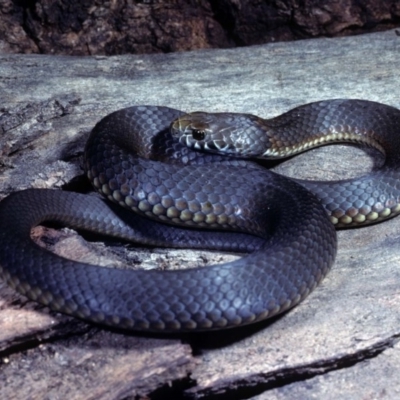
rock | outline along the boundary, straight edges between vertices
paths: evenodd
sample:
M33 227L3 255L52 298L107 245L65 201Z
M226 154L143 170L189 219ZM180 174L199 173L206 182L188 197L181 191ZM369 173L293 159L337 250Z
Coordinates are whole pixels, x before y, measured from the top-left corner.
M398 294L400 253L399 247L400 227L399 218L378 225L339 232L339 251L334 267L322 284L299 306L278 318L259 324L229 331L162 337L121 332L96 326L51 312L17 294L2 284L0 288L0 350L3 362L0 366L0 398L46 397L119 399L137 396L183 398L251 398L295 398L318 397L334 398L397 397L400 387L393 377L399 374L397 347L399 333L400 299ZM0 197L26 187L44 187L87 190L80 163L83 146L91 128L101 117L114 110L134 104L166 105L188 111L198 110L247 112L266 117L277 115L295 106L313 101L340 97L369 99L400 107L394 88L399 87L400 40L395 31L360 36L281 43L227 50L200 51L165 55L72 58L42 55L0 55L0 81L2 96L0 123ZM202 265L223 261L225 256L215 252L175 253L176 258L165 250L144 251L139 254L118 244L84 240L71 231L36 228L33 233L34 240L58 253L79 256L96 263L114 260L136 267L151 261L160 268L177 268L183 257ZM329 146L300 155L274 168L281 173L310 178L335 179L362 173L373 165L369 154L348 146Z

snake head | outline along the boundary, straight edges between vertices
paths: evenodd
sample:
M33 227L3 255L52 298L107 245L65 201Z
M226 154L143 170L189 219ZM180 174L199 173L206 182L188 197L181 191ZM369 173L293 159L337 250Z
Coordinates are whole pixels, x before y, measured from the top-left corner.
M212 139L213 131L211 115L203 112L193 112L182 116L173 121L170 127L171 135L176 138L184 145L197 150L203 150L207 147L207 143Z
M208 151L215 153L235 155L241 157L246 156L246 142L248 142L247 131L249 124L247 120L254 116L249 115L230 113L216 113L194 112L181 116L171 123L170 129L172 136L178 139L180 143L196 150Z

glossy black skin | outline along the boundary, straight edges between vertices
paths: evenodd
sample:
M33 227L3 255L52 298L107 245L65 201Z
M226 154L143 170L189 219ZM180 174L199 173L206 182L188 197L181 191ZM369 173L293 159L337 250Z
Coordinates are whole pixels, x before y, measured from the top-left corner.
M399 194L397 178L398 166L394 151L385 148L387 160L382 170L373 172L367 177L345 182L345 186L329 198L316 182L309 187L317 187L315 195L296 183L245 161L190 152L167 133L171 121L181 116L182 112L164 107L142 106L121 110L106 117L94 127L85 150L85 165L88 176L95 188L113 202L135 211L140 215L127 217L124 212L95 197L57 191L35 189L14 193L0 203L0 275L14 288L29 297L59 311L92 321L133 330L168 331L187 331L235 327L264 319L285 311L305 298L328 272L336 255L336 235L326 210L340 220L340 210L332 209L332 203L369 206L372 212L386 214L382 209L398 210L391 200ZM31 227L45 220L54 220L70 226L108 234L148 244L181 247L210 247L216 249L252 251L247 257L226 264L180 271L138 271L103 268L67 260L37 247L31 240L29 234ZM339 116L354 124L357 134L372 134L382 147L388 139L398 146L398 136L391 138L399 123L399 110L375 103L351 100L335 100L303 106L277 118L291 118L293 126L304 124L304 128L324 130L314 126L340 126ZM369 192L369 182L379 188ZM161 162L154 160L166 150ZM380 140L381 131L390 138ZM371 198L384 205L372 204Z

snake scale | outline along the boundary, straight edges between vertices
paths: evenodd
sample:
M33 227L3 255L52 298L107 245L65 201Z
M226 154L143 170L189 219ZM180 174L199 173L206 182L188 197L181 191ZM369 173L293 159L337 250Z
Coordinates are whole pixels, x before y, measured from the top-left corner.
M329 271L336 255L336 235L334 226L354 226L382 220L400 213L400 111L393 107L369 101L339 99L306 104L268 120L244 114L216 114L194 113L185 115L180 111L165 107L139 106L123 109L106 116L93 129L84 152L85 171L93 186L106 198L56 190L30 189L11 194L0 202L0 277L22 294L55 310L98 323L134 330L165 331L188 331L236 327L265 319L289 309L306 297ZM149 245L204 248L249 252L245 257L225 264L174 271L112 269L76 262L60 257L37 246L30 238L31 227L45 221L55 221L72 227L101 233ZM384 164L362 177L338 182L297 181L280 176L242 157L284 157L324 144L338 141L362 143L376 148L386 156ZM209 150L207 154L195 150ZM228 153L228 157L215 153Z

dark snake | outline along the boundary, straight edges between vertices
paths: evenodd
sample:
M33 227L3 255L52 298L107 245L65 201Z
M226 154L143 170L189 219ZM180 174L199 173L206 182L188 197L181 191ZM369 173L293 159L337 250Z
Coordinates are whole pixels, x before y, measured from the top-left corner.
M141 106L124 109L106 116L95 126L86 145L84 159L86 174L94 186L108 201L98 197L56 190L30 189L12 194L0 202L0 276L18 292L55 310L98 323L135 330L168 331L187 331L236 327L265 319L289 309L306 297L329 271L336 255L336 234L333 226L350 226L376 222L398 214L400 210L400 111L387 105L359 100L331 100L308 104L271 119L242 114L187 114L165 107ZM147 245L220 249L227 251L249 251L249 255L232 262L208 267L174 271L113 269L80 263L60 257L37 246L30 238L30 228L45 221L55 221L69 226L136 241ZM319 145L338 141L362 143L376 148L385 154L385 164L362 177L339 182L295 181L278 175L240 157L284 157ZM193 151L188 147L231 154L227 157ZM239 149L239 158L231 157ZM125 212L124 208L132 209L135 213Z

